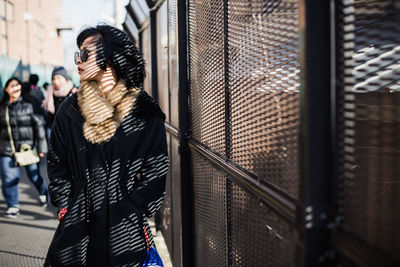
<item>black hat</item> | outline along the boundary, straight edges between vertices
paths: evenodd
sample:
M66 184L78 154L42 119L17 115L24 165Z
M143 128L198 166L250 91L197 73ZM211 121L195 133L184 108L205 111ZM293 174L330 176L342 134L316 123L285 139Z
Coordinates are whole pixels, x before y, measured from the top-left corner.
M69 77L67 72L65 68L61 66L56 66L53 71L51 76L52 78L52 80L55 75L62 75L67 81L70 80L70 77Z

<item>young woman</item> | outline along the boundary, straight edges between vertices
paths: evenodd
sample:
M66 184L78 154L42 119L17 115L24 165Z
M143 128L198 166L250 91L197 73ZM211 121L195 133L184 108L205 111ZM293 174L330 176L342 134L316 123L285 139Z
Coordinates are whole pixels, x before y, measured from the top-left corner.
M27 102L21 95L21 91L22 83L16 78L11 78L6 82L3 99L0 103L0 171L2 182L2 192L8 206L6 217L15 218L19 215L18 188L18 183L20 176L20 171L19 167L15 166L8 131L6 116L6 107L8 107L9 119L15 150L19 151L22 144L27 144L34 148L36 148L42 158L47 151L47 145L43 123L43 120L34 113L34 109L31 103ZM25 168L29 178L39 192L39 200L42 205L47 204L47 187L45 182L39 172L39 163L25 166Z
M80 50L75 57L81 81L81 85L78 92L65 100L58 111L53 125L48 158L49 187L52 203L59 208L58 216L60 223L49 249L45 266L139 266L146 256L146 245L145 230L152 241L151 233L146 218L152 216L160 207L165 195L165 181L169 163L164 122L165 116L153 99L141 89L144 77L144 62L141 54L125 33L107 24L83 30L77 37L77 43Z

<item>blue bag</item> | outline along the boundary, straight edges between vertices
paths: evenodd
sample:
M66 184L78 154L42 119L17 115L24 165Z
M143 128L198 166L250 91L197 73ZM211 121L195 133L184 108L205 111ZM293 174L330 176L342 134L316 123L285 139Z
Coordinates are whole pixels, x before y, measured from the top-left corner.
M145 235L147 246L147 254L145 259L141 266L144 267L150 267L148 266L157 267L164 267L161 258L158 253L156 249L151 243L151 241L148 236L147 233L146 229L144 228Z

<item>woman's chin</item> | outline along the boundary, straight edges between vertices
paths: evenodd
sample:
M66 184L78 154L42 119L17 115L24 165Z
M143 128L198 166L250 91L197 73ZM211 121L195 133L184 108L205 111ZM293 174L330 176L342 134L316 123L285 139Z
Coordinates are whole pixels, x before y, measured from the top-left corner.
M93 76L94 75L80 75L80 81L91 81L95 80Z
M86 76L88 75L83 75L85 74L81 75L80 76L80 81L87 81L90 79Z

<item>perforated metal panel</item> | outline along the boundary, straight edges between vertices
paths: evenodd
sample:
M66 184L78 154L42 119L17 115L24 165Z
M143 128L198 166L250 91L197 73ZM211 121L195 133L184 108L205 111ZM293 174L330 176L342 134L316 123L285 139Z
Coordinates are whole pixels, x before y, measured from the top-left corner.
M173 229L173 245L170 249L170 253L172 258L174 267L181 267L182 250L181 231L182 228L181 223L182 219L181 206L181 182L180 167L179 140L176 138L172 138L171 147L171 165L170 169L172 181L172 189L170 193L172 197L172 220L170 225Z
M152 89L151 82L152 78L151 63L151 32L150 27L147 27L146 29L142 31L141 36L141 43L142 43L141 47L146 65L145 64L146 71L146 75L143 86L144 86L144 90L150 95L152 95Z
M179 65L178 67L177 34L177 0L168 0L168 31L169 35L168 39L169 67L169 79L170 101L170 108L171 124L178 128L179 123L178 104L178 91L179 87L178 78L178 73Z
M170 121L169 110L169 92L168 61L168 11L167 0L160 7L156 13L157 23L157 71L158 79L157 77L158 85L157 89L158 91L158 102L162 110L166 116L166 121L169 122Z
M299 56L298 52L299 38L297 1L267 1L235 0L229 2L228 32L229 36L229 78L232 138L231 157L235 162L257 175L262 180L272 183L295 198L298 198L299 177L298 168L299 102Z
M194 226L195 248L195 262L196 266L203 267L227 266L226 244L226 216L227 212L226 207L226 176L221 173L212 167L195 153L193 155L193 178L194 200Z
M272 184L294 198L298 197L299 178L297 165L298 159L299 98L298 14L297 1L209 1L189 1L189 56L193 138L212 151L229 157L243 168L259 177L261 182ZM233 191L224 176L194 153L193 164L195 231L196 242L195 251L196 266L229 266L295 266L300 263L297 255L298 235L291 226L276 214L264 207L259 208L260 202L233 183ZM215 205L213 211L207 210L211 200ZM213 200L217 197L221 198L217 203ZM275 240L278 235L281 239Z
M189 0L189 26L188 35L189 41L190 81L192 109L192 126L193 138L209 147L215 151L225 155L225 98L224 43L224 22L223 1L217 0Z
M161 227L163 234L164 239L167 246L170 251L170 255L173 247L173 216L174 212L173 207L173 193L172 189L173 179L173 170L172 166L174 166L174 160L172 157L173 151L170 150L172 141L173 143L173 138L168 132L167 134L168 150L168 154L170 162L170 169L167 175L166 184L166 197L162 204L161 213Z
M342 228L351 236L363 242L373 253L378 252L393 261L400 262L400 233L397 228L400 222L400 185L398 181L400 173L400 55L400 1L365 1L338 1L338 27L337 50L338 59L337 72L337 91L339 98L338 128L339 152L339 175L341 179L342 193L340 209L343 219Z
M157 11L157 49L158 59L157 63L158 71L158 101L162 110L166 113L167 123L172 123L174 127L179 127L178 104L178 77L176 27L176 1L170 0L163 3ZM170 138L170 163L169 176L167 182L167 198L168 204L163 211L162 228L165 240L169 250L173 265L178 267L182 266L182 247L181 235L182 229L181 220L181 192L180 155L178 151L179 147L179 139L174 135L168 134Z
M267 207L246 192L237 185L233 184L232 189L232 250L233 266L262 266L271 267L280 266L285 267L298 266L301 261L299 257L298 244L298 234L294 227L290 225Z

